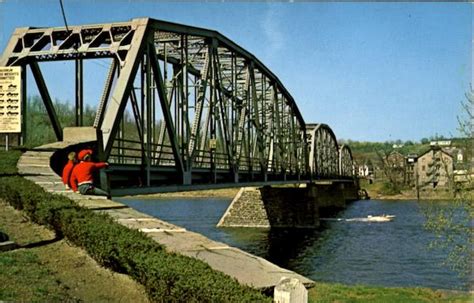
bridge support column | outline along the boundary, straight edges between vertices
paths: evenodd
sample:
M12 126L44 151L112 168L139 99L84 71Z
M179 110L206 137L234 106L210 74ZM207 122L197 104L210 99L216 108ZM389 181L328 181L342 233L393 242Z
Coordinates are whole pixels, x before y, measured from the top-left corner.
M318 203L321 216L329 216L333 215L337 212L345 208L348 202L357 200L358 196L357 194L358 190L356 184L348 182L347 183L339 182L329 182L327 183L321 182L316 184L308 184L309 195L313 197Z
M319 226L319 208L315 199L309 195L310 191L306 188L283 187L279 188L273 188L269 186L261 188L242 188L231 203L226 212L217 225L219 227L248 227L271 228L314 228Z
M242 187L232 201L225 213L218 223L217 227L244 227L265 228L269 228L270 224L263 200L259 189L254 187Z
M238 183L239 181L239 173L237 172L232 172L233 180L234 183Z
M183 179L182 181L184 185L191 185L192 183L192 172L190 171L184 171L183 174Z
M346 183L329 181L326 183L322 182L309 184L305 187L274 187L266 186L262 188L242 188L233 200L217 225L219 227L256 227L271 228L275 227L282 228L314 228L319 226L319 220L320 214L327 214L335 210L339 210L346 207L346 202L357 200L357 187L355 183L346 182Z
M310 196L317 200L320 208L326 208L330 207L335 208L345 208L346 205L343 193L342 193L340 184L335 184L331 182L327 183L317 184L312 183L307 186Z
M107 174L104 170L100 170L99 172L100 182L100 188L104 190L109 193L110 193L110 185L109 178Z

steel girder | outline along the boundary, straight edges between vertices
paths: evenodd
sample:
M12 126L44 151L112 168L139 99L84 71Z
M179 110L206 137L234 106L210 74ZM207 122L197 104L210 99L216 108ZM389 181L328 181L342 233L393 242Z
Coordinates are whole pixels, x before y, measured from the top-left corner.
M330 127L325 124L307 124L306 127L308 140L309 158L309 164L313 178L332 178L336 177L343 178L353 178L354 176L353 160L352 153L349 146L343 144L342 146L338 147L336 136Z
M310 147L309 150L309 164L312 175L316 178L331 178L339 176L339 150L337 140L335 134L329 126L325 124L307 124L306 127Z
M352 153L350 147L344 144L340 146L339 151L339 173L341 177L345 177L350 178L354 177L354 166Z
M66 28L20 28L15 31L0 61L0 66L31 66L37 81L43 83L37 62L46 61L77 60L76 86L82 90L82 59L113 58L94 122L99 140L101 158L131 170L138 165L141 173L139 183L150 185L157 180L163 181L164 171L179 184L206 182L273 180L308 178L309 173L305 123L293 99L277 77L254 56L227 38L215 31L145 18L118 23L76 26ZM59 140L62 131L53 109L48 111ZM46 103L50 103L45 85L41 85L42 96ZM82 104L82 94L78 91L77 104ZM130 124L134 125L133 135L128 135Z

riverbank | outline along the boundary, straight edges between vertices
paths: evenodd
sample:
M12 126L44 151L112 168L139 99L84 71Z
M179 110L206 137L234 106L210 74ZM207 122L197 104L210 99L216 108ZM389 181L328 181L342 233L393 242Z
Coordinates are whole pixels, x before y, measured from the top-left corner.
M413 200L418 200L418 196L415 190L402 190L401 193L397 194L390 195L381 193L377 191L371 190L367 190L368 194L371 199L384 200L397 200L401 201L406 200L415 201ZM449 201L455 199L455 198L451 192L444 190L424 190L419 192L419 201ZM472 200L474 197L473 193L471 191L471 197L467 198Z
M308 303L315 303L344 302L358 302L362 303L371 302L434 302L438 303L445 302L455 302L460 303L469 302L473 302L474 298L473 294L465 292L460 292L436 290L425 288L411 288L407 287L401 288L379 287L375 286L357 285L352 286L333 283L316 283L315 287L309 290L308 295Z
M33 245L40 243L35 247L18 249L0 254L0 283L4 286L0 292L0 300L9 301L62 301L77 302L81 301L90 302L99 301L120 302L148 302L143 286L135 282L126 275L115 273L100 266L86 254L84 250L71 246L64 240L54 240L54 233L43 227L29 221L23 212L15 210L4 202L0 201L0 229L9 234L12 240L21 245ZM470 302L472 297L466 293L453 293L422 288L397 288L362 286L350 286L338 284L318 282L315 287L309 290L309 302L421 302Z
M228 189L201 190L182 192L160 193L133 196L134 199L140 199L144 200L178 198L218 198L233 199L241 188L230 188ZM371 199L384 200L417 200L417 194L415 190L403 190L398 194L388 194L384 193L379 184L373 184L371 185L365 184L360 186L367 191ZM454 198L452 192L442 189L425 189L420 191L420 200L426 201L439 200L449 200ZM131 196L127 196L124 198L132 198Z
M160 193L141 195L134 195L133 198L136 199L154 199L167 198L165 199L172 198L224 198L233 199L236 195L240 189L240 187L235 188L221 189L205 190L201 190L181 192ZM126 196L123 198L130 198L133 196Z
M408 200L412 201L418 199L417 193L412 190L403 190L398 194L394 194L390 195L381 193L375 190L367 190L368 193L371 199L384 200ZM439 200L445 201L453 199L452 193L444 191L420 191L419 199L422 201L432 201Z
M384 184L380 182L377 182L370 184L364 180L361 180L360 185L361 188L366 190L368 194L371 199L384 200L417 200L418 198L422 201L432 201L441 200L445 201L452 200L454 197L453 192L445 188L431 188L427 187L420 189L418 194L415 189L403 189L398 193L390 193L384 188ZM470 199L474 199L474 193L470 191L471 196Z
M82 249L70 245L66 240L55 238L54 232L42 226L35 224L28 220L24 213L16 210L5 202L0 200L0 230L8 234L10 239L22 247L12 251L0 252L0 301L23 302L119 302L149 302L144 287L126 275L117 273L100 266Z

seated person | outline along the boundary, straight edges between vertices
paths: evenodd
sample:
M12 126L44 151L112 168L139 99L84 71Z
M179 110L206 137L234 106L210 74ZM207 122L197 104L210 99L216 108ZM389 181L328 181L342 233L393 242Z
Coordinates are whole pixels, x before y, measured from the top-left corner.
M104 168L108 167L109 163L103 162L94 163L91 158L92 154L92 150L88 149L79 152L78 157L79 162L73 169L71 176L71 182L70 180L71 187L75 192L79 191L83 195L87 194L94 195L103 195L108 196L107 192L101 189L94 186L93 181L93 173L98 170Z
M64 186L65 184L66 189L70 189L70 179L72 171L76 163L77 163L76 154L75 152L70 152L68 155L68 161L66 165L64 167L62 173L62 179Z

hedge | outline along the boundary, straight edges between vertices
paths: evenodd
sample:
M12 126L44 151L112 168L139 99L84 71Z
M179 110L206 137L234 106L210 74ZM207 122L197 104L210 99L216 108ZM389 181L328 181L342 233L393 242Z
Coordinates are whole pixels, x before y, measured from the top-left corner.
M207 264L199 260L169 252L162 246L138 230L133 230L114 222L112 218L104 214L97 214L92 211L81 207L66 197L45 192L41 187L32 182L12 173L16 172L15 164L21 153L0 152L0 158L3 162L0 166L0 198L8 202L17 209L25 211L32 221L46 226L55 231L58 236L64 237L70 242L85 249L98 263L115 271L129 275L135 280L144 285L149 299L155 302L269 302L273 300L257 290L241 285L234 279L220 272L214 270Z
M8 152L4 151L0 151L0 176L11 175L15 174L17 173L17 169L16 165L20 156L21 156L21 152L17 150L13 150Z

